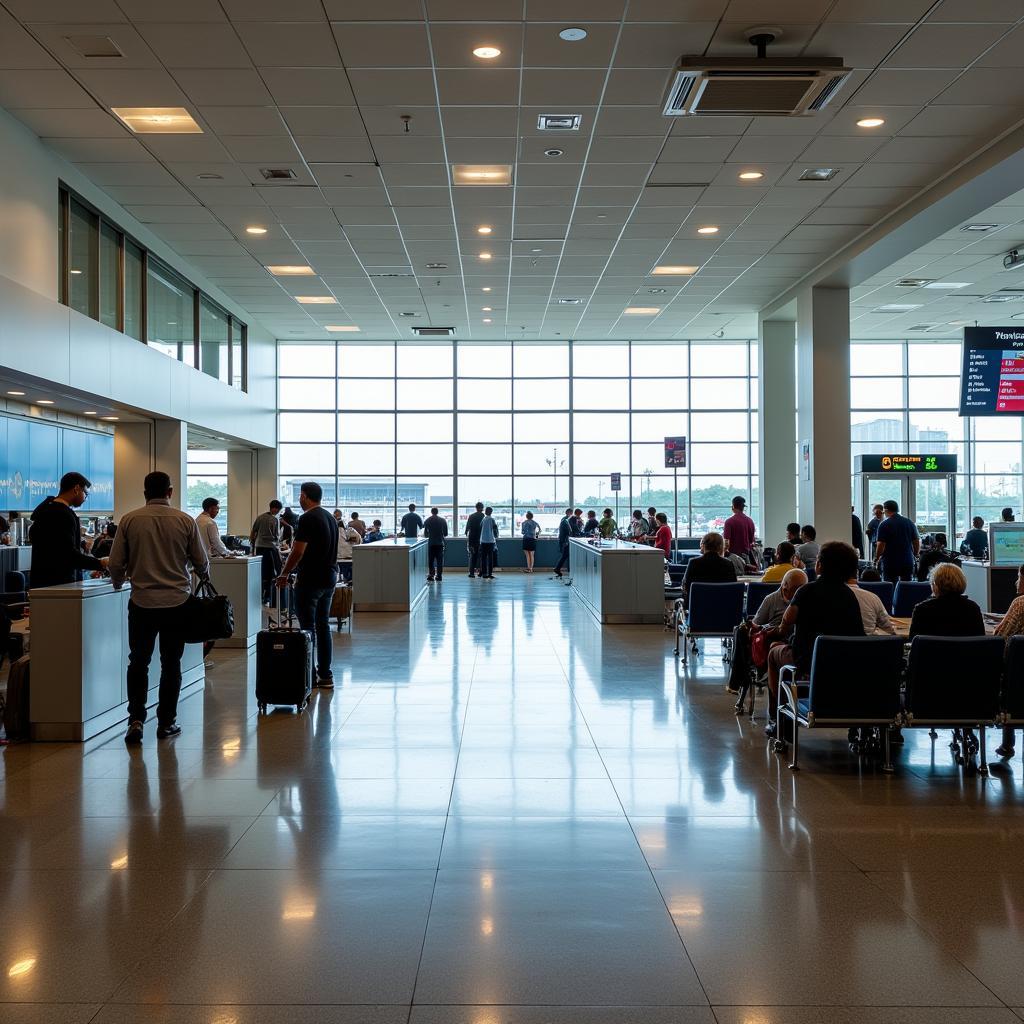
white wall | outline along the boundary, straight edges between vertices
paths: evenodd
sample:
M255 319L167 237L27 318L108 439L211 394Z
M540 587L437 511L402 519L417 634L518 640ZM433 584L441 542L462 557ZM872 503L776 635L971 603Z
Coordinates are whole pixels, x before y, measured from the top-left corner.
M114 201L46 147L25 127L0 109L0 366L88 395L118 402L154 417L178 419L247 443L272 446L276 443L276 342L253 319ZM248 324L248 395L233 389L58 303L58 182L62 180L173 267Z

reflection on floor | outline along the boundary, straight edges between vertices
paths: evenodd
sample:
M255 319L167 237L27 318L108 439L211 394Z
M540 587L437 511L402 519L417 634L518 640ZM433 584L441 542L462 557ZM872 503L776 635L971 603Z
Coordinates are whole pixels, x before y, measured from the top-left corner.
M805 743L805 770L795 778L768 749L759 724L733 718L716 642L678 675L667 634L655 627L598 628L567 589L543 576L508 575L490 584L452 576L412 617L364 614L336 642L336 691L317 695L308 713L255 714L252 659L219 654L204 692L182 702L180 739L127 752L119 735L93 747L13 746L0 754L0 1005L6 1023L317 1024L565 1024L861 1024L1002 1024L1024 1005L1024 822L1019 761L986 780L961 777L919 731L910 735L895 777L857 770L839 733Z

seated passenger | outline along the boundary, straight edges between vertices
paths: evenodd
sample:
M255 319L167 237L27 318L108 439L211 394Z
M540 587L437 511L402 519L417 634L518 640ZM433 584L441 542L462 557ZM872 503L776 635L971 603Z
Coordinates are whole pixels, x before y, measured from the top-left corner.
M752 621L754 626L775 634L781 626L785 611L797 590L807 582L807 575L802 569L788 568L781 583L780 589L770 594L763 600Z
M737 574L734 564L724 557L724 538L720 533L710 532L702 538L700 547L701 555L690 560L687 565L683 580L683 591L684 601L688 604L691 583L715 583L736 582Z
M865 635L895 635L895 628L881 599L875 593L859 588L856 574L848 580L848 586L852 589L861 609L862 622Z
M801 527L799 523L791 522L786 526L787 534L787 541L794 545L796 548L801 542Z
M984 518L977 516L972 519L972 529L967 531L960 546L960 553L975 559L981 560L987 557L988 551L988 536L984 529Z
M820 548L816 540L816 531L814 525L805 525L801 530L801 541L796 548L797 555L806 566L814 567Z
M380 519L375 519L372 524L372 528L366 531L364 538L364 542L368 543L385 539L385 535L382 529L382 523Z
M937 533L932 536L932 543L927 549L922 551L918 559L917 581L929 581L931 571L935 566L945 563L954 562L954 557L947 549L947 536L943 533Z
M1024 633L1024 564L1019 568L1016 584L1016 594L1007 611L995 628L995 635L1008 637ZM1003 728L1003 738L1002 743L996 750L996 754L1003 758L1012 758L1015 751L1014 729L1008 726Z
M934 567L931 576L932 597L920 603L914 608L909 633L910 638L920 635L960 637L967 636L985 636L985 628L980 607L972 600L965 596L966 579L962 570L957 566L947 563Z
M816 565L816 579L797 590L784 614L780 629L784 633L791 633L790 643L774 646L769 655L769 705L770 721L765 730L766 735L774 736L776 732L775 718L779 687L779 677L782 665L795 664L797 679L808 679L815 641L819 635L842 636L864 636L860 602L846 582L856 576L858 560L856 552L851 545L840 541L829 541L821 547Z
M879 571L872 566L864 567L860 572L859 577L859 582L881 582L881 575Z
M763 582L768 583L781 582L790 570L794 568L803 568L802 562L797 558L795 546L790 541L782 541L775 550L775 563L766 569L762 578Z

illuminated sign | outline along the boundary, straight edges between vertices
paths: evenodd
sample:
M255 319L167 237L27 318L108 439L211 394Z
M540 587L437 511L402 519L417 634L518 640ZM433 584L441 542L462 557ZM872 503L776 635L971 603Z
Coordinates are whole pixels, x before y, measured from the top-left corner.
M862 473L957 473L957 454L941 454L881 454L859 455L855 457L855 472Z
M686 436L679 437L665 437L664 442L665 468L685 468L686 464Z

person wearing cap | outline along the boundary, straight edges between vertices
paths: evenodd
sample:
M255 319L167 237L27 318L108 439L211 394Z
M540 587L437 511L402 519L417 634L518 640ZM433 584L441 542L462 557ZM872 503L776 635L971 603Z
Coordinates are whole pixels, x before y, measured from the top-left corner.
M750 561L749 554L754 544L756 529L753 520L744 513L746 502L742 496L735 496L732 501L732 515L726 520L723 530L727 551L731 554L739 555L746 561Z

